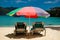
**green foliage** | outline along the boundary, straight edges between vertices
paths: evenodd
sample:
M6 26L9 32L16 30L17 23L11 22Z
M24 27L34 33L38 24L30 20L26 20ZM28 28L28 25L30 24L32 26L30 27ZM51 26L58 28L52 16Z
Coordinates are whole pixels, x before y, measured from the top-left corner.
M52 18L53 17L60 17L60 7L55 7L53 8L52 8L49 10L46 11L49 12Z
M17 8L9 7L6 8L0 7L0 15L5 15L11 11L15 9Z

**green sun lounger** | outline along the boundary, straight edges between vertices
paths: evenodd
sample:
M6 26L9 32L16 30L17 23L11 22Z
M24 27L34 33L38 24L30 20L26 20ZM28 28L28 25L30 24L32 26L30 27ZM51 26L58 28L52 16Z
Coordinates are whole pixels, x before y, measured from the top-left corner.
M31 29L32 33L40 33L44 31L44 35L46 35L46 32L43 22L36 22L33 24L33 28Z
M17 35L17 33L25 33L26 31L26 24L23 22L17 22L15 26L14 34Z

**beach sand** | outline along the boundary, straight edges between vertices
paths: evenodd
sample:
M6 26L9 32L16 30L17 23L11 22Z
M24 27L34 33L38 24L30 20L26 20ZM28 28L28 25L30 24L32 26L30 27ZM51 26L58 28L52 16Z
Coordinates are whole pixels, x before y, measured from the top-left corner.
M0 40L60 40L60 28L56 27L58 28L55 27L51 28L53 27L49 28L46 28L46 36L39 35L38 33L38 35L34 35L32 36L31 34L30 38L26 38L26 35L20 34L22 35L15 36L13 35L14 31L14 27L0 27Z

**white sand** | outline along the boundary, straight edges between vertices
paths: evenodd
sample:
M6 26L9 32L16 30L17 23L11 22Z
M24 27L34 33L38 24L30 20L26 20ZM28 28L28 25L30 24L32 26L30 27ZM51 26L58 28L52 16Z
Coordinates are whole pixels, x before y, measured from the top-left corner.
M46 28L46 36L37 37L33 38L29 38L29 39L21 37L23 36L23 35L19 38L20 37L15 38L15 36L14 38L12 34L11 36L11 34L14 32L14 28L12 27L0 27L0 40L60 40L60 30L56 29ZM11 38L8 37L10 36ZM7 37L7 35L8 35L8 36ZM20 35L19 34L19 36L20 36ZM38 36L39 36L39 35L38 34ZM9 34L10 34L10 35L9 35Z

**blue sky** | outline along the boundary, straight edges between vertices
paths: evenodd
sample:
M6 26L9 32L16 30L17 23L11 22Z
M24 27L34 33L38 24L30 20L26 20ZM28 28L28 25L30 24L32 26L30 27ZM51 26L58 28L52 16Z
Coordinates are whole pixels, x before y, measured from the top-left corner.
M60 0L0 0L0 6L5 7L19 7L32 6L39 7L46 10L49 9L53 7L60 7Z

